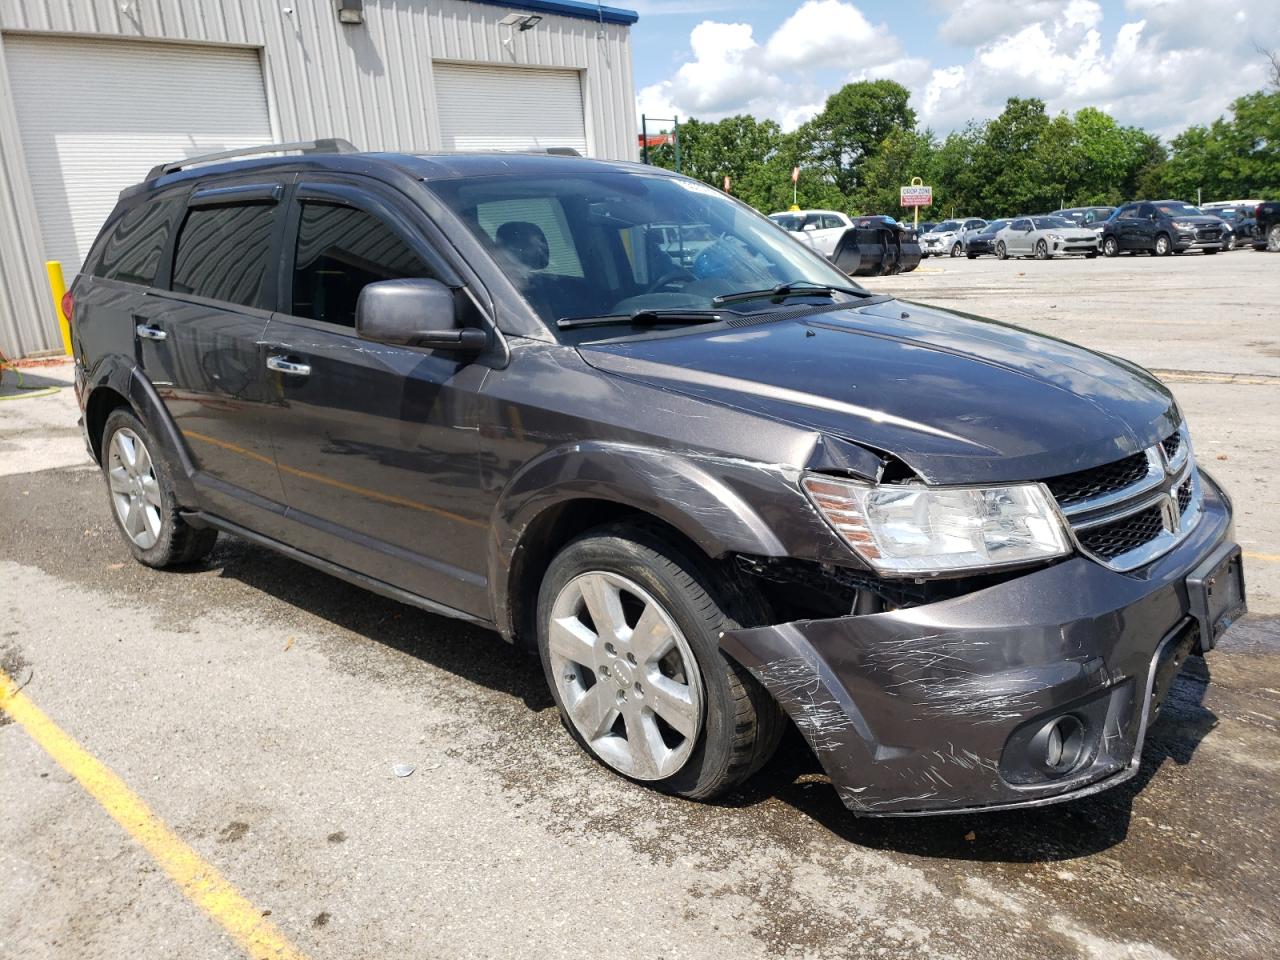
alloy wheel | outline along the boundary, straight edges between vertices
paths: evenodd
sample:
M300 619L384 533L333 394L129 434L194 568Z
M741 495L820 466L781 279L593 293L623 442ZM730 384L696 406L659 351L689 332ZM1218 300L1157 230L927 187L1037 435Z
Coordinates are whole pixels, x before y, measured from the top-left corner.
M159 538L162 525L161 512L162 502L159 484L152 459L144 443L134 431L126 427L122 427L113 434L108 455L107 478L113 504L122 527L131 540L141 549L146 550L154 546Z
M1000 240L997 244L996 252L998 259L1003 260L1007 258L1007 248L1004 242Z
M1117 242L1114 237L1106 237L1103 242L1103 252L1106 257L1113 257L1117 256L1119 251Z
M1161 256L1165 256L1169 254L1170 250L1170 242L1168 236L1161 235L1156 238L1155 251L1156 255Z
M551 668L565 710L577 733L599 759L624 775L640 780L662 780L674 775L687 763L702 730L704 698L701 677L692 650L673 618L652 595L631 580L610 572L592 571L575 577L561 589L552 607L547 642Z
M1039 240L1035 249L1035 255L1037 259L1044 260L1048 258L1047 243L1043 240Z
M951 249L950 254L951 258L955 258L960 256L962 252L962 248L960 243L956 242Z
M1280 252L1280 224L1275 224L1269 230L1267 236L1267 249L1272 252Z

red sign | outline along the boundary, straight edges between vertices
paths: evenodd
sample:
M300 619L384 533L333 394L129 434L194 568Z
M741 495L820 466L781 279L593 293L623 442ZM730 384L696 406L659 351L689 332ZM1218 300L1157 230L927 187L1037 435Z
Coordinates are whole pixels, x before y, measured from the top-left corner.
M914 185L910 186L901 186L900 191L900 202L902 207L913 207L928 206L932 204L932 187L924 185Z

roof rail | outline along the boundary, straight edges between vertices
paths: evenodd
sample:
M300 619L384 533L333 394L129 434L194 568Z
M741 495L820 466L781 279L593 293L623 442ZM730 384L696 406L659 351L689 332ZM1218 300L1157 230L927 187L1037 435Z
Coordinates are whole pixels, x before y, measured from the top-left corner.
M263 145L229 150L197 156L155 166L149 172L145 180L150 180L191 166L221 160L294 151L302 153L338 154L359 152L349 141L339 138L322 138L313 140Z

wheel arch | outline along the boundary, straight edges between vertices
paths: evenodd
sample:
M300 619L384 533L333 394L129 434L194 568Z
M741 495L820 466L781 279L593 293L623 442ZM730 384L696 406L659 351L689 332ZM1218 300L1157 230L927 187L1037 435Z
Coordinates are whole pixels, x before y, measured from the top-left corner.
M507 641L529 644L538 587L549 560L570 540L591 528L617 522L631 522L667 537L696 559L712 565L731 554L784 555L787 549L757 512L735 490L694 459L669 452L606 443L578 444L549 452L526 466L510 483L496 506L491 526L490 577L495 622Z
M182 507L197 507L197 499L192 478L197 471L179 430L152 384L137 368L116 364L103 371L88 391L84 404L85 433L94 458L101 464L103 434L107 419L114 410L125 407L144 424L154 441L173 468L171 472L175 493Z

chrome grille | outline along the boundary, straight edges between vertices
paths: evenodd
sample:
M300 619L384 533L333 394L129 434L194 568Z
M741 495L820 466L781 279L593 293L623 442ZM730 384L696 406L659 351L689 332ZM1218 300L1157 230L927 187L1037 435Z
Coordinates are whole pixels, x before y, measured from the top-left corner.
M1131 570L1157 559L1181 541L1199 520L1201 505L1200 483L1184 427L1145 451L1090 470L1078 471L1049 479L1044 484L1054 496L1082 552L1110 568L1123 571Z
M1101 496L1123 490L1143 480L1149 474L1149 460L1145 451L1100 467L1078 471L1049 479L1045 482L1061 508L1065 509Z
M1082 549L1100 559L1109 561L1147 544L1156 538L1163 531L1163 513L1161 505L1157 504L1110 523L1083 531L1077 536Z

